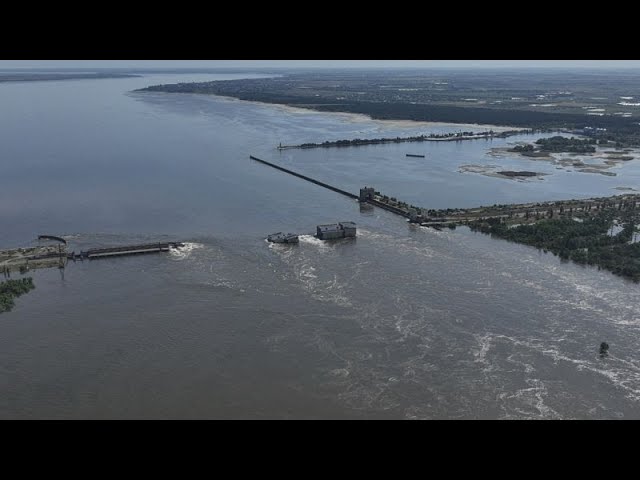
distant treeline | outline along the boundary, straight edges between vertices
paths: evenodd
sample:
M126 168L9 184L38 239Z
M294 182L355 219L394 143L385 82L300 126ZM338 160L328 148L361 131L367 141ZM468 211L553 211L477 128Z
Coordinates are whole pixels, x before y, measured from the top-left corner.
M614 129L610 129L605 132L600 132L595 135L599 144L603 144L612 143L617 148L635 147L640 146L640 126L634 124L630 126L617 127Z
M593 153L596 151L595 145L599 142L594 138L580 139L573 137L569 138L560 136L554 136L552 137L539 139L534 143L540 147L537 152L550 153L548 152ZM517 145L510 151L526 154L532 154L535 150L534 144L525 144L523 145Z
M385 102L373 102L346 100L331 100L331 103L320 103L318 98L309 96L289 95L276 92L228 90L226 85L229 81L186 83L151 86L140 90L179 93L195 93L225 95L244 100L287 105L331 112L345 112L369 115L375 119L427 121L436 122L488 124L497 125L510 125L531 128L574 128L595 127L613 129L632 129L638 131L637 125L634 126L634 120L617 116L592 116L577 114L508 109L486 108L474 106L458 106Z
M300 148L304 149L313 148L320 148L357 146L393 143L414 142L456 140L467 140L496 137L504 138L513 135L534 133L534 130L524 129L526 130L515 130L507 131L496 134L491 130L488 132L474 132L468 131L453 133L421 135L417 136L385 138L361 139L346 139L334 141L327 141L320 143L306 143L298 145L281 146L278 148Z
M342 105L320 105L314 108L324 111L344 111L355 113L367 114L376 119L403 119L419 121L433 121L457 123L471 123L501 125L509 125L532 128L583 128L588 126L613 128L624 127L629 124L629 119L614 117L592 117L584 115L516 110L503 110L474 107L465 107L438 105L424 105L373 103L366 103L346 103Z
M560 136L554 136L549 138L544 138L538 139L535 143L540 146L540 150L544 152L562 152L585 153L592 153L597 150L594 146L597 142L596 138L581 139L573 138L575 137L568 138Z
M15 82L38 81L49 81L75 79L96 79L119 78L140 77L140 75L132 74L99 72L101 73L75 73L71 72L65 73L12 73L0 72L0 82Z

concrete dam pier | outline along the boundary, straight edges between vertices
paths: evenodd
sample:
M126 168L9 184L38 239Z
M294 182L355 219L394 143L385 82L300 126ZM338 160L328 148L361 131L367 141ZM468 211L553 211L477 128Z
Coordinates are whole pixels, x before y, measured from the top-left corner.
M409 219L410 215L408 211L396 207L379 201L373 196L363 196L361 191L360 195L354 194L320 181L266 161L250 155L250 159L261 163L310 182L356 200L362 203L368 203Z
M307 176L300 174L288 169L279 166L267 161L260 159L250 155L250 159L264 164L289 174L305 180L328 189L354 199L358 199L358 195L353 194L323 182L319 181Z
M84 258L93 259L100 258L141 254L167 252L172 248L179 248L184 246L184 244L179 242L168 242L164 243L156 243L136 245L90 249L86 251L81 251L79 255L74 253L69 254L69 259Z
M613 205L618 205L620 210L626 204L632 209L640 208L640 194L626 194L608 197L563 200L518 204L497 205L468 208L429 209L412 205L392 197L383 195L372 187L361 188L358 196L328 184L260 159L250 156L254 160L328 189L357 200L362 204L369 204L383 209L408 219L412 223L427 227L438 229L445 227L453 228L457 225L465 225L479 220L498 219L512 223L530 223L540 218L576 212L584 212Z
M184 247L184 243L178 242L165 242L109 247L88 249L79 253L74 252L68 252L66 242L55 246L49 245L13 249L7 250L0 250L0 270L6 278L13 271L19 271L23 273L32 269L57 267L64 269L68 260L91 260L101 258L167 252L171 249ZM47 239L59 241L65 241L60 237L40 236L39 239Z

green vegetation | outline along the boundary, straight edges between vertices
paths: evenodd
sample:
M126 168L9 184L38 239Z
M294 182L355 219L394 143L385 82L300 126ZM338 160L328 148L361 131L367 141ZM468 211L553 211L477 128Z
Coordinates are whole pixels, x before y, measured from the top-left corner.
M635 226L640 220L640 216L636 213L635 202L627 203L621 201L617 204L611 204L593 211L589 209L584 218L577 220L565 212L554 215L553 208L547 213L547 217L531 224L511 226L504 218L481 219L469 223L469 228L514 242L526 244L551 252L563 259L582 264L594 265L630 279L636 282L640 282L640 242L633 243ZM613 226L618 226L619 232L612 236Z
M21 278L23 279L5 281L0 283L0 313L10 311L14 306L14 298L18 297L34 289L35 286L31 277Z
M533 152L534 150L534 145L530 144L526 144L524 145L517 145L512 149L511 150L515 152Z
M359 138L349 140L345 139L334 141L327 141L320 143L304 143L299 145L279 146L280 149L284 149L299 148L303 149L316 148L343 147L394 143L436 141L456 141L498 137L499 138L505 138L509 136L523 134L534 134L536 131L532 129L524 129L520 130L512 130L496 133L491 130L484 132L476 132L466 131L454 133L436 134L436 133L405 137L361 139Z
M520 153L525 156L538 157L548 156L550 152L558 153L563 152L583 154L588 153L593 153L597 150L595 146L599 142L594 138L580 139L573 137L569 138L560 136L555 136L551 137L538 139L535 143L536 145L531 144L517 145L509 151Z
M640 128L636 125L631 125L629 126L621 126L611 130L611 128L607 131L599 131L593 134L598 140L598 144L615 146L615 148L620 149L630 147L635 147L640 146Z
M540 150L544 152L560 152L583 153L593 153L597 150L592 146L596 144L596 138L581 139L577 139L573 137L569 138L558 136L554 136L549 138L542 138L536 141L535 143L540 146Z

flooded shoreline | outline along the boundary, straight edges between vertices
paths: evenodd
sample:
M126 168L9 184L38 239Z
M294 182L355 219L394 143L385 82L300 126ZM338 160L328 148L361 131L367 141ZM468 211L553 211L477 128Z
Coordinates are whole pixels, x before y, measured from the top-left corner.
M587 419L640 418L638 286L598 268L567 263L532 247L511 243L462 227L440 231L415 225L385 210L361 208L356 201L249 160L250 154L353 193L367 185L412 204L437 209L611 195L612 189L637 188L640 176L636 161L620 162L615 177L558 171L542 180L516 181L457 172L460 165L497 165L496 171L554 173L557 164L508 155L497 160L487 148L511 146L504 138L483 142L430 142L410 151L425 158L407 157L407 145L375 145L352 149L275 150L278 143L388 135L414 134L420 127L405 127L321 112L295 113L281 108L206 96L129 93L150 84L178 82L182 77L162 77L0 85L0 140L10 161L3 168L2 218L12 228L0 230L0 246L32 243L34 231L61 234L74 250L180 239L188 245L183 251L77 263L62 276L56 268L33 271L35 289L0 317L0 362L3 366L0 419L139 418L284 418L509 419L583 418ZM270 232L306 232L310 225L356 221L359 235L352 241L328 243L302 235L299 245L269 245L264 239ZM607 360L598 357L598 346L605 341L611 346ZM452 124L430 128L444 134L461 128ZM536 135L508 139L515 142L536 140Z

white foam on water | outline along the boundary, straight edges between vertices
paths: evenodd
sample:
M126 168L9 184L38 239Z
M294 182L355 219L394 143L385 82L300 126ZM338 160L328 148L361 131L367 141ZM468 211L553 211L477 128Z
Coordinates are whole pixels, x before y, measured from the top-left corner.
M615 322L617 325L628 326L633 326L640 327L640 316L639 318L624 320L619 320Z
M432 414L429 413L429 408L426 408L418 406L412 406L405 409L404 414L404 418L407 420L428 420L433 418Z
M338 369L330 370L329 375L336 377L346 378L350 375L350 371L348 369L344 368L340 368Z
M291 245L284 245L278 244L269 247L279 255L283 262L292 268L294 276L300 283L304 291L310 294L314 299L322 301L331 302L341 306L351 306L351 302L346 295L346 287L348 282L339 282L337 275L333 275L333 278L327 280L320 278L316 271L316 266L314 266L314 250L305 252L305 249L291 248ZM330 250L331 247L324 242L311 235L304 235L299 237L301 243L315 247L315 252L322 252Z
M223 287L222 288L234 289L235 285L231 282L227 280L220 279L218 280L214 280L205 282L206 285L217 288ZM244 289L240 291L244 292Z
M573 358L562 352L557 347L536 339L519 339L503 335L487 334L483 337L478 337L482 342L482 346L498 340L506 340L518 347L525 347L552 359L556 364L561 361L574 365L577 371L587 371L604 377L616 387L622 390L626 398L635 402L640 402L640 366L634 362L626 360L610 355L604 362L594 355L592 359ZM540 380L528 378L527 382L536 382L536 387L521 390L514 395L507 395L506 398L533 396L536 401L530 404L536 408L545 418L553 418L557 413L544 405L543 397L547 395L546 388ZM517 363L526 367L526 363L515 361L511 355L508 359L513 363ZM525 368L525 373L530 374L534 370ZM485 350L483 358L487 355ZM527 414L524 411L518 413Z
M358 236L364 238L376 240L394 240L398 238L381 232L372 232L361 227L358 231Z
M305 244L314 246L325 250L330 248L326 241L321 240L316 237L312 235L299 235L299 242Z
M474 362L485 364L489 364L486 359L486 355L490 348L491 344L492 337L489 333L481 336L475 336L479 344L479 349L475 350L471 350L475 358Z
M545 290L545 287L539 283L535 281L527 280L519 280L519 283L531 289L541 291Z
M316 268L311 265L307 264L303 264L298 271L298 279L302 281L305 285L313 287L315 285L314 281L318 278L315 272Z
M561 264L544 264L538 263L540 269L545 273L553 277L553 281L562 284L566 289L561 296L557 291L545 288L545 281L532 281L524 279L519 280L519 283L540 291L545 291L555 303L565 305L575 309L599 314L613 324L628 326L640 326L640 304L628 301L628 292L620 289L616 282L609 286L606 282L595 281L591 278L566 268ZM537 264L535 260L531 258L522 260L523 263ZM608 272L602 274L608 276Z
M521 417L529 418L560 419L564 418L556 411L544 403L544 399L548 394L548 390L544 382L539 379L527 379L526 382L530 387L517 390L513 395L507 395L502 397L503 400L514 399L521 403L523 403L538 413L538 415L517 406L514 410L521 415Z
M326 281L319 281L315 273L315 267L308 267L300 274L299 278L303 281L305 288L311 295L314 299L333 303L340 306L348 307L353 305L345 293L345 284L338 281L336 274L332 280Z
M269 242L266 238L264 241L268 244L268 248L279 255L285 260L291 257L295 252L294 248L294 244L289 244Z
M169 252L172 258L176 260L183 260L189 257L193 251L203 248L204 246L203 244L186 242L183 247L175 248L170 248Z
M396 295L394 299L395 310L397 313L392 314L392 321L396 331L400 334L400 338L394 338L393 342L401 342L411 338L417 338L423 347L428 348L431 344L433 339L431 334L432 326L432 320L443 317L444 312L426 305L416 305L412 303L403 295ZM380 339L384 341L385 337ZM389 337L385 340L389 341Z

